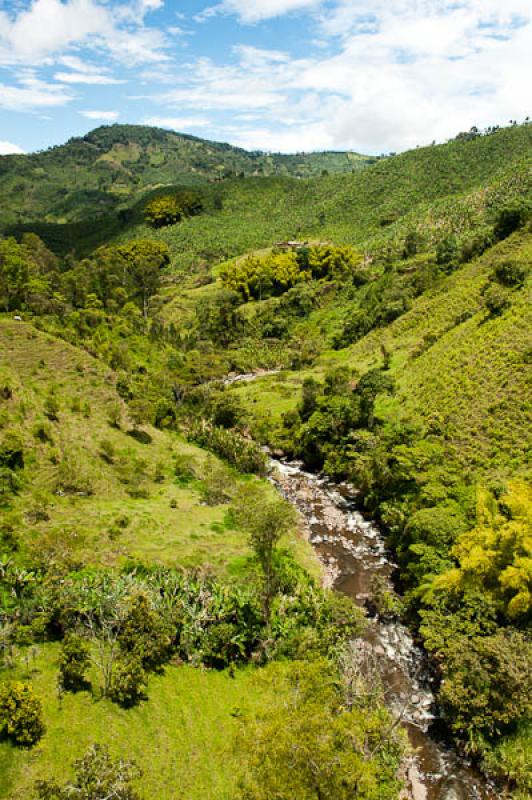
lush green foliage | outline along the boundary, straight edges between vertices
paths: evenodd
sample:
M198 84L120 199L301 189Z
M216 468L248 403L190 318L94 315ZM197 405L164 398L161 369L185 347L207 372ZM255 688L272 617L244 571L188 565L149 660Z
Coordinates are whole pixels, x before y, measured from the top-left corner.
M59 663L59 681L61 688L67 691L76 691L87 687L87 683L86 673L90 662L90 649L86 641L80 636L74 633L70 633L65 636L62 645Z
M434 590L452 593L482 592L490 597L490 602L507 620L519 619L527 621L532 611L532 493L529 485L512 485L508 493L502 496L499 504L487 493L480 490L477 505L477 526L459 537L451 552L459 565L441 575L434 582Z
M294 526L296 521L293 509L288 503L277 500L266 502L262 493L250 485L240 492L233 509L233 514L240 527L248 533L252 549L260 565L263 576L263 610L265 622L269 623L272 603L277 587L277 578L275 570L275 558L277 545L285 534Z
M310 664L300 663L289 669L279 669L268 677L278 692L288 695L284 703L244 721L243 730L238 746L250 763L250 772L244 776L239 796L246 800L269 800L274 797L283 800L301 799L346 800L353 797L369 800L390 800L397 797L399 787L396 776L401 750L400 742L389 736L393 723L388 714L360 701L347 707L337 679L326 662L318 661Z
M530 501L526 460L530 448L526 372L530 359L529 126L517 126L381 160L357 174L302 180L252 177L206 183L194 190L202 203L171 226L142 227L145 205L184 196L184 186L164 180L176 140L142 131L106 129L73 146L82 176L98 158L119 163L123 183L102 184L99 196L64 194L63 218L81 217L93 202L122 207L119 218L79 227L49 230L58 254L70 248L74 235L87 258L58 258L33 234L0 240L0 300L7 314L0 322L0 490L3 516L0 534L1 657L7 680L31 681L41 697L47 731L32 763L6 739L0 743L0 765L12 754L15 767L0 771L1 792L31 795L25 773L68 780L64 765L80 755L92 741L114 741L107 719L120 728L113 756L135 730L128 752L150 752L149 796L168 797L168 775L176 773L190 798L236 796L237 773L243 797L358 793L369 798L393 796L401 741L377 691L364 690L359 671L349 683L343 644L361 629L361 616L349 601L319 589L298 564L310 547L294 536L291 515L250 472L265 475L266 459L258 440L356 485L360 504L381 522L396 559L407 613L426 643L440 681L439 700L451 731L523 797L529 783L522 755L529 735ZM177 138L188 156L248 160L250 156L224 148L206 154L198 140ZM242 709L239 688L252 664L261 664L251 710ZM233 698L191 706L188 693L207 682ZM261 370L284 371L227 387L221 380L228 373ZM236 727L242 727L243 764L226 775ZM213 745L215 781L193 766ZM174 722L175 708L194 720L184 732ZM74 721L86 717L92 730L84 739ZM132 176L138 179L139 197L124 196ZM310 242L303 247L274 246L293 237ZM38 207L44 179L25 207ZM182 662L207 668L193 679ZM72 731L73 745L58 742L65 727ZM141 198L152 176L160 188ZM230 730L224 748L214 744ZM59 218L54 200L49 219Z
M201 212L202 208L202 201L199 194L189 191L183 191L176 195L161 195L153 197L147 204L145 208L144 215L145 221L151 226L156 228L163 227L177 223L186 215L193 215Z
M36 744L43 735L45 730L42 718L42 707L40 701L35 695L30 685L20 682L8 682L0 685L0 733L9 737L15 744L29 746Z
M285 252L274 252L262 257L250 256L228 264L221 270L220 277L225 288L231 291L239 293L247 300L252 299L260 300L281 294L298 283L314 278L345 279L352 277L355 269L361 262L360 256L349 247L314 246L289 250Z

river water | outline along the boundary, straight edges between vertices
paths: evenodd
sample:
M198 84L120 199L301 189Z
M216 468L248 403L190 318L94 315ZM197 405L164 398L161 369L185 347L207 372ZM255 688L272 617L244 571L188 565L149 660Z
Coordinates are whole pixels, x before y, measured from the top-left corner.
M437 738L435 731L437 723L430 668L425 652L416 645L408 628L399 621L372 614L362 645L379 669L387 704L401 719L415 752L408 765L409 796L414 800L494 800L498 796L475 769L457 754L452 746ZM272 459L270 477L282 495L298 509L304 522L307 535L325 569L329 585L351 597L358 605L372 608L376 585L393 594L392 574L395 567L386 550L382 534L374 524L365 520L355 507L353 487L335 484L324 478L304 471L301 465Z

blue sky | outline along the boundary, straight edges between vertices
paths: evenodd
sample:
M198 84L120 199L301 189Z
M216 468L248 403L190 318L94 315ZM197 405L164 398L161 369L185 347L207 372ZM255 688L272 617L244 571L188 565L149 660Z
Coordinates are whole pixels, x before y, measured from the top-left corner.
M399 151L435 140L440 141L474 125L502 124L532 114L532 6L529 0L363 0L189 0L180 3L163 0L0 0L0 153L27 152L64 142L101 124L114 122L158 125L250 148L289 152L322 149L351 149L366 153Z

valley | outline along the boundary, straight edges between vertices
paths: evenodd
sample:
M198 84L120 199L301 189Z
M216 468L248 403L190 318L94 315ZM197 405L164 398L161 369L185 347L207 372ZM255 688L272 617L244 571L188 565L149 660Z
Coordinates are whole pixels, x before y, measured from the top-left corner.
M530 359L532 234L531 125L527 123L457 137L442 144L375 159L348 153L272 156L139 126L110 125L44 153L0 157L0 187L7 198L0 244L0 797L52 800L75 781L73 764L99 744L114 762L135 761L129 798L203 798L361 800L524 800L532 789L529 754L531 729L530 638L532 539Z

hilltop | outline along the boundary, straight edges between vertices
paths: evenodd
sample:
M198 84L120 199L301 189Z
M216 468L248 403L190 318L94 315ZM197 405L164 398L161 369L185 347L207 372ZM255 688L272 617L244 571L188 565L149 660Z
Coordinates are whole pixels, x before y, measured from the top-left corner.
M51 222L81 221L87 214L99 215L131 204L132 199L153 188L171 184L198 185L231 177L289 175L301 178L319 175L324 171L335 173L349 172L361 168L374 159L349 152L329 152L287 155L252 152L226 144L148 126L116 124L97 128L84 136L71 139L67 143L42 152L26 155L0 156L0 189L4 197L3 224L35 220Z

